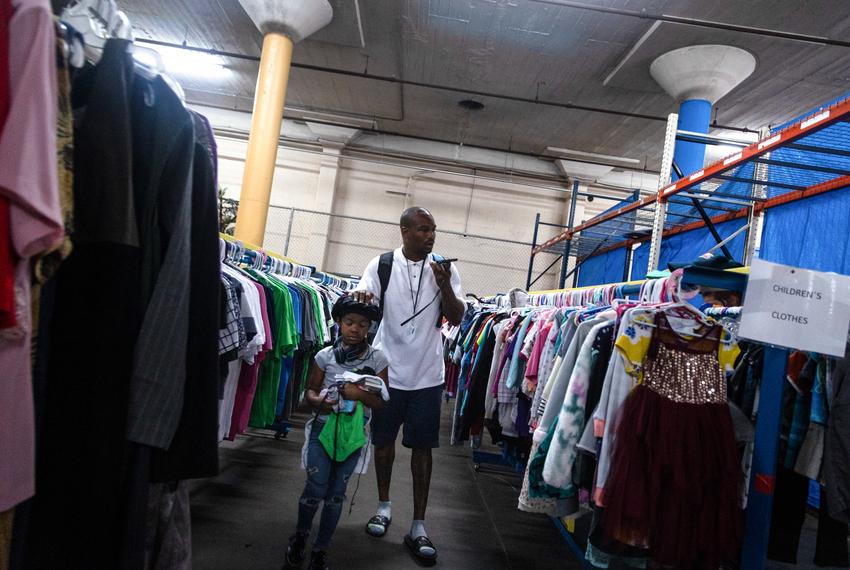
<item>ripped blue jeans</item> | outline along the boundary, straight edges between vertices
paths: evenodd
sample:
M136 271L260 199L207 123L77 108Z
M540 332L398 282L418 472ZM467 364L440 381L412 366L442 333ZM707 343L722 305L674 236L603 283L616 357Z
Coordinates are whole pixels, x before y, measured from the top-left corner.
M325 450L319 439L323 423L315 422L311 431L307 452L307 481L299 502L299 513L297 527L298 534L309 535L313 520L320 504L324 501L318 534L314 543L314 549L325 550L329 548L332 537L342 513L348 481L354 471L361 453L356 451L343 462L334 462Z

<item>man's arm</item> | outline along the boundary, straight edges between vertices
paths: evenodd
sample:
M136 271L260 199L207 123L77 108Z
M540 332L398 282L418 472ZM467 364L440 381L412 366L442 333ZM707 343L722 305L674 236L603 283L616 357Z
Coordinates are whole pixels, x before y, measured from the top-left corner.
M379 262L379 258L374 258L366 267L359 283L355 290L351 292L351 297L358 302L369 304L373 303L380 296L380 284L377 271Z
M441 309L447 320L453 325L460 325L466 310L466 305L460 297L461 291L460 280L456 270L450 268L445 268L440 264L432 262L431 266L434 273L435 279L441 293Z

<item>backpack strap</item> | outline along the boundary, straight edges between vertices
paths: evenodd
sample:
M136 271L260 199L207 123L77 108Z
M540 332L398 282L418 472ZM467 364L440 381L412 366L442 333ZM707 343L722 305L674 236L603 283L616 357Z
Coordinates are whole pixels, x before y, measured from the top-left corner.
M380 307L383 314L385 296L392 273L394 257L394 251L382 253L379 259L378 270L377 269L380 286Z

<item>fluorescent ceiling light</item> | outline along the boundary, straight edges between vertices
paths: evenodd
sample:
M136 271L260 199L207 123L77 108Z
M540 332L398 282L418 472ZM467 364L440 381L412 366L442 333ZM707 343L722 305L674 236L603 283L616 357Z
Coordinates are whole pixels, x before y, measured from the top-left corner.
M632 164L641 164L641 160L625 157L621 157L596 153L582 151L570 149L554 147L546 147L546 151L550 153L592 159L604 160Z
M319 122L332 122L337 125L358 128L370 128L374 127L375 121L372 119L343 114L333 113L303 109L295 107L285 106L285 115L290 119Z
M154 68L158 65L154 60L153 54L148 53L148 49L159 53L166 72L175 76L184 76L197 78L218 79L226 77L232 74L232 70L225 65L225 60L220 56L203 52L173 47L146 44L143 50L138 50L135 55L136 59L147 65Z
M729 144L705 145L705 164L709 164L737 153L747 146L751 145L758 140L758 133L753 133L724 132L720 137L732 141L740 141L739 144Z

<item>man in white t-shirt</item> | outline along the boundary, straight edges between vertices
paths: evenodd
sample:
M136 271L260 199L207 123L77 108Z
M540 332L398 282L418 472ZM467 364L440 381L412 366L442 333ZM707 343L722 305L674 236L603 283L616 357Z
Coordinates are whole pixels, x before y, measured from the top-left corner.
M401 216L400 225L403 247L372 260L365 270L355 297L362 302L380 301L383 307L383 318L373 345L384 352L389 361L389 379L390 401L373 414L372 429L379 497L377 513L366 525L367 534L377 537L385 536L392 519L389 492L395 453L395 444L400 427L404 424L403 445L412 449L411 469L413 477L414 519L405 543L417 558L427 562L436 560L436 549L429 539L424 524L432 467L432 449L439 447L439 430L444 378L442 340L439 325L442 315L452 324L460 324L466 308L458 272L451 264L437 262L443 259L432 253L436 232L434 217L424 208L414 207L406 210ZM382 298L381 273L386 283L386 291Z

